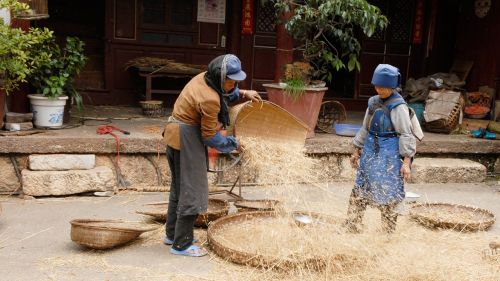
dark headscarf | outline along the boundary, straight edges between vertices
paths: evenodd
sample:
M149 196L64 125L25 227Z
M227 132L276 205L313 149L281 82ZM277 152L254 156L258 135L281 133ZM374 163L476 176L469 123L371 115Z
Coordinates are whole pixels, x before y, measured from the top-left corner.
M223 88L223 84L226 78L226 72L227 74L226 66L226 62L228 55L221 55L212 60L209 64L208 69L204 76L206 83L218 93L220 98L220 111L218 114L218 121L222 124L223 129L230 125L228 106L228 98L226 93Z

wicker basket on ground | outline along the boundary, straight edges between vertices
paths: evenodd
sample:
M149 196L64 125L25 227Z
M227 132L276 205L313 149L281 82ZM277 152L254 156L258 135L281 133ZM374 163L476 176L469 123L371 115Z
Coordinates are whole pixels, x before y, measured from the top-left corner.
M89 248L98 249L108 249L125 244L135 239L142 233L156 229L156 227L152 227L138 222L126 222L119 220L82 219L76 219L71 221L71 240L78 244Z
M313 255L309 256L285 256L267 255L260 252L249 252L236 247L229 241L222 237L228 227L237 227L251 221L258 221L264 219L271 219L278 218L282 215L272 211L258 211L254 212L246 212L229 215L216 221L209 226L207 234L208 244L213 252L224 259L233 263L269 269L286 270L297 268L304 268L318 270L323 270L328 262L321 257ZM329 224L336 219L330 220L328 216L312 213L307 213L316 220L321 219L321 224ZM333 259L347 263L355 262L356 257L351 257L344 254L340 254ZM290 225L290 227L298 227L296 226ZM249 243L243 241L240 243ZM273 244L273 241L268 242Z
M285 138L288 143L298 143L304 145L308 129L307 125L285 110L277 105L267 101L261 102L246 102L235 106L230 109L230 119L232 122L232 126L228 128L227 133L233 135L240 137L252 137L262 139L269 141L282 142Z
M410 217L426 227L442 229L451 229L459 231L475 231L486 230L492 226L495 221L495 217L493 213L487 210L475 207L456 204L444 203L424 203L412 206L410 210Z
M195 222L195 226L202 227L206 227L213 221L228 214L230 206L228 201L220 199L209 198L208 203L208 209L206 213L199 214ZM158 221L163 222L167 221L167 216L168 202L159 202L155 203L145 204L146 208L142 210L137 210L136 213L149 216Z
M163 101L155 100L151 100L147 101L140 101L140 102L142 109L143 115L153 118L163 117L165 114L165 110L163 107Z
M269 200L265 199L263 200L239 200L233 203L238 210L238 212L260 211L273 211L280 206L280 202L276 200Z

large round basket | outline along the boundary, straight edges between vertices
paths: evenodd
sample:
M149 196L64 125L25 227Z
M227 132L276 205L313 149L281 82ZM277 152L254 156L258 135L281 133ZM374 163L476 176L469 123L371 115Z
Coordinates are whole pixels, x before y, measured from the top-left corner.
M261 102L246 102L235 106L230 109L230 119L233 125L227 129L227 134L242 137L252 137L270 141L281 142L285 139L290 143L298 143L304 145L309 128L304 123L281 107L271 102L265 101Z
M259 211L272 211L276 209L280 204L280 202L276 200L269 200L266 199L262 200L239 200L235 202L234 201L234 205L238 210L238 212Z
M425 226L430 228L449 229L460 231L475 231L486 230L492 226L495 221L495 217L493 213L487 210L475 207L446 203L423 203L412 206L410 210L410 217Z
M107 249L122 245L135 239L144 232L153 230L157 227L153 227L137 222L126 222L118 220L81 219L76 219L71 221L71 240L80 245L95 249Z
M208 203L208 209L206 213L199 214L195 222L195 226L202 227L206 227L213 221L228 214L230 206L229 202L221 199L209 198ZM159 202L147 204L145 209L141 210L137 210L136 213L140 214L147 215L158 221L165 222L167 218L168 202Z
M145 204L143 209L139 210L136 210L136 213L143 215L149 216L152 219L161 222L165 222L167 217L168 202L156 202L158 203L153 203Z
M233 214L222 218L210 224L207 234L208 244L213 252L222 258L237 264L247 265L256 267L269 268L281 270L285 270L293 268L303 268L321 270L326 266L326 262L322 257L316 256L287 256L285 257L273 255L263 254L259 251L255 252L249 252L235 246L229 242L223 236L228 227L234 227L234 225L241 225L243 233L245 230L244 224L251 221L256 221L264 219L270 219L277 218L283 214L272 211L258 211L254 212L246 212ZM306 213L321 224L330 223L337 220L320 214L310 213ZM353 258L340 254L335 258L347 262L354 262ZM301 214L303 212L294 212L293 214ZM274 243L274 241L269 241L269 243ZM245 243L243 240L241 243Z

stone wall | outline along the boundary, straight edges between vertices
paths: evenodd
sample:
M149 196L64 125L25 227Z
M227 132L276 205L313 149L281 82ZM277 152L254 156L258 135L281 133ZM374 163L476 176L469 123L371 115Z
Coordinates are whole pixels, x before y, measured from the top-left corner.
M100 154L95 156L95 167L105 167L110 170L113 177L113 186L109 187L110 183L106 183L106 188L111 190L124 189L147 191L169 191L170 179L170 173L165 154L121 154L117 166L115 154ZM0 194L22 193L22 179L21 174L30 175L28 168L28 155L16 155L8 156L4 154L0 158ZM317 154L313 156L320 160L317 168L322 172L318 177L318 182L353 182L355 177L355 170L351 168L348 154ZM483 181L486 175L486 168L463 169L467 173L460 178L462 172L457 170L453 177L446 176L444 180L436 177L440 170L434 166L428 168L432 169L433 180L428 182L458 182ZM209 172L209 181L212 185L233 185L240 171L237 166L223 173L215 174ZM479 162L477 155L468 155L468 158L474 159L476 164L480 162L492 163L490 169L500 171L500 162L496 156L490 160L486 155ZM62 178L86 178L98 180L103 172L99 170L94 173L102 173L95 176L92 171L86 172L84 177L80 172L67 175ZM413 171L422 175L414 174L417 183L426 183L429 177L424 174L430 172L425 170L425 163ZM242 169L242 182L246 184L259 184L257 177ZM456 168L445 167L442 173L448 173ZM52 177L46 175L37 179L46 181ZM29 185L37 185L32 180ZM71 185L66 180L62 184ZM95 188L96 192L104 188ZM420 160L417 156L415 164ZM68 194L64 192L56 195ZM19 175L15 172L17 167ZM451 161L442 161L446 163ZM58 172L52 172L51 175ZM88 191L92 191L91 187Z

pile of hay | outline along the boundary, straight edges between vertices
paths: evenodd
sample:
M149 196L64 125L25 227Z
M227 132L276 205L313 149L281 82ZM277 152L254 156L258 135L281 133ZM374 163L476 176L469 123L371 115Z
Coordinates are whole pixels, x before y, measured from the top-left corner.
M139 68L152 68L156 72L165 71L176 72L180 72L188 74L197 74L206 71L206 66L202 65L196 65L192 64L180 63L170 59L165 59L153 57L140 57L129 60L125 65L125 71L132 67Z

